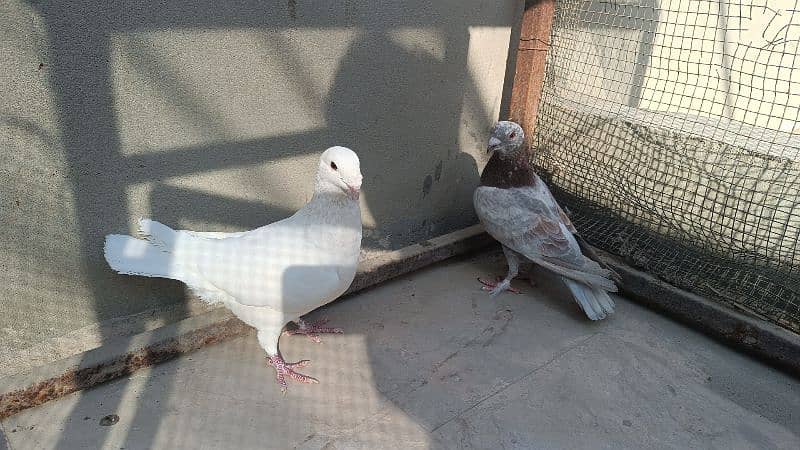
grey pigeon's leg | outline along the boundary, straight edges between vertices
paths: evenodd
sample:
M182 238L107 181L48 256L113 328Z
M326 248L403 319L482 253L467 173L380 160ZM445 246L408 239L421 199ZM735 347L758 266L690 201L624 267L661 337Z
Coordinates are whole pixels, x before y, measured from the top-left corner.
M295 329L287 330L283 332L283 334L290 335L295 335L300 334L308 336L313 341L318 343L322 342L318 335L319 334L330 334L328 333L338 334L343 333L343 329L339 328L326 327L324 326L328 321L328 319L322 319L310 324L301 319L297 319L296 322L299 326Z
M503 251L506 257L508 265L508 273L504 279L494 286L490 293L490 297L495 297L502 292L508 290L518 293L520 292L510 286L511 281L518 275L520 261L516 252L503 246ZM484 281L479 279L484 285L483 289L487 291L490 284Z
M534 274L533 272L536 264L531 261L525 259L524 256L518 254L518 258L525 261L521 264L521 271L525 274L524 276L528 281L531 287L537 287L537 284L534 278ZM527 268L527 270L524 269Z
M502 282L503 277L499 275L495 278L495 282L490 281L480 278L480 277L476 279L483 285L481 288L483 290L488 291L492 290L498 286L498 284ZM517 289L509 286L506 290L507 290L516 294L522 293Z

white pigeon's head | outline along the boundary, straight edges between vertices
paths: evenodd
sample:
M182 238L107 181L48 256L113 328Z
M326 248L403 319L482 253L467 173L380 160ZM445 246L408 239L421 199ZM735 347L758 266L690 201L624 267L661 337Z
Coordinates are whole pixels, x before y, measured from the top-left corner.
M356 153L346 147L334 146L322 153L320 159L317 177L317 190L333 193L340 193L349 197L354 200L358 200L363 177L360 171L360 162Z
M498 121L492 129L487 148L487 152L499 152L502 154L512 153L522 146L525 136L522 127L517 123L509 121Z

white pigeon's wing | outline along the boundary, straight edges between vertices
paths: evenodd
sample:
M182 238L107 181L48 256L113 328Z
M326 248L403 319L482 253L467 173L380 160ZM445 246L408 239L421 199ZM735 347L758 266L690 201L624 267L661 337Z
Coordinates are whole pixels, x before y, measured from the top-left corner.
M321 249L311 236L316 229L287 220L277 222L237 237L218 239L188 238L180 248L178 256L182 261L191 261L191 265L201 279L245 305L267 307L286 312L307 311L328 302L343 292L351 280L342 275L347 269L336 247Z
M487 232L504 245L533 260L543 260L576 270L582 270L586 261L577 243L558 213L546 197L542 198L540 191L531 187L504 189L482 186L476 189L474 196L475 209Z
M187 230L180 230L180 232L184 232L189 234L195 237L199 237L209 239L223 239L235 237L240 237L244 235L250 231L238 232L199 232Z
M307 266L295 265L287 268L283 273L281 278L282 290L281 288L282 298L281 308L284 313L302 315L336 298L346 290L352 280L352 275L355 271L339 265L311 265Z

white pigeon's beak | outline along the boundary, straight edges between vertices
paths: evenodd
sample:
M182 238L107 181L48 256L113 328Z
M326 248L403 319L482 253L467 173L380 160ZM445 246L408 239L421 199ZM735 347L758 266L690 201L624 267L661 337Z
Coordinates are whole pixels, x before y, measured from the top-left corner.
M498 147L499 147L502 142L497 138L493 136L488 140L487 152L490 152L494 150Z
M359 199L361 186L363 178L359 175L357 179L354 180L350 183L345 182L345 186L347 187L346 194L352 199L357 201Z
M360 196L360 184L359 186L355 186L347 185L348 191L347 190L347 195L353 200L358 200Z

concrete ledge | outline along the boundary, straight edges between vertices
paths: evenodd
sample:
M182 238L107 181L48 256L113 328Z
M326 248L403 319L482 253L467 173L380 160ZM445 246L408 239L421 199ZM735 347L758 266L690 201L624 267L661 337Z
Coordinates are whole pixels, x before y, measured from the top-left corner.
M371 258L361 262L358 273L345 295L373 286L390 279L416 270L451 257L480 249L495 243L494 239L484 232L482 225L476 225L412 245L407 247Z
M130 337L121 337L95 349L32 370L26 373L0 379L0 419L20 411L73 392L90 387L211 344L245 333L249 328L223 308L212 311ZM623 280L621 291L629 298L718 338L792 374L800 377L800 336L761 319L747 315L677 288L624 264L613 256L597 250L602 259L619 273ZM346 294L353 293L457 255L481 249L495 242L477 225L362 261L355 279Z
M165 361L178 355L243 334L250 329L225 309L220 308L166 326L132 336L115 338L98 348L69 357L25 372L0 379L0 419L51 400L131 373L141 368ZM345 295L358 291L451 257L486 247L494 242L483 230L479 224L471 227L377 256L362 261L355 279Z
M628 266L612 255L598 250L598 255L622 276L621 292L628 298L662 313L714 337L791 374L800 377L800 336L765 320L736 310L675 287L648 274Z

